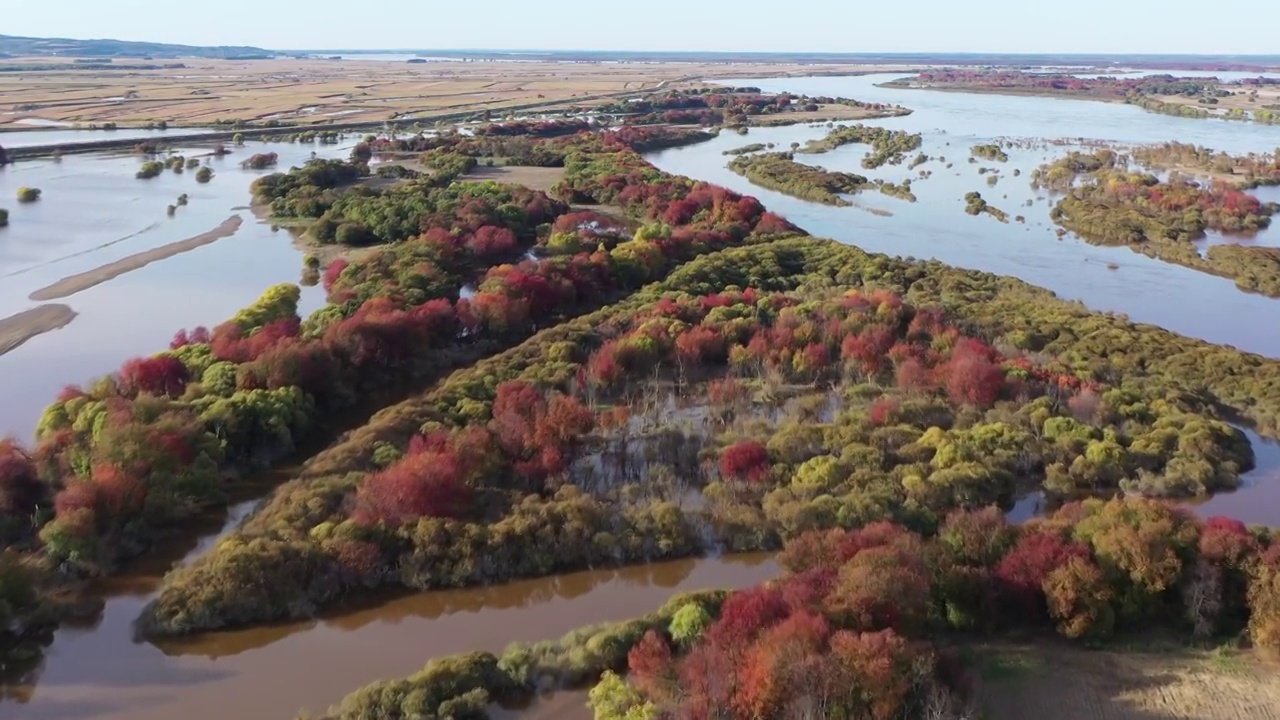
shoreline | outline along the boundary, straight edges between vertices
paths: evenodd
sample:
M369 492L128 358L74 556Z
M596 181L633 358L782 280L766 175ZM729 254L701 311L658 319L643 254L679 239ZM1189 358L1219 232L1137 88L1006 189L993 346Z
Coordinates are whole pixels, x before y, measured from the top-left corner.
M68 276L29 294L29 300L44 301L64 298L109 281L127 273L144 267L154 262L187 252L235 234L243 223L243 219L238 215L233 215L212 230L193 237L141 252L78 274Z
M39 335L66 327L78 314L65 304L46 304L20 312L0 320L0 357L17 348Z

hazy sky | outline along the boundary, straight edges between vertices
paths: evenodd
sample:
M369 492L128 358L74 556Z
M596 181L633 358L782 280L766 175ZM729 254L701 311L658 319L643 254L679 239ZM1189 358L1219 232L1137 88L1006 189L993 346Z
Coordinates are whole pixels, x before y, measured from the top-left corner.
M1257 54L1279 53L1280 0L1072 0L1063 3L1046 0L806 0L726 2L711 0L390 0L356 3L339 0L229 0L173 6L154 0L14 0L3 12L2 34L138 40L207 45L252 45L274 49L457 48L901 52L905 51L1207 53Z

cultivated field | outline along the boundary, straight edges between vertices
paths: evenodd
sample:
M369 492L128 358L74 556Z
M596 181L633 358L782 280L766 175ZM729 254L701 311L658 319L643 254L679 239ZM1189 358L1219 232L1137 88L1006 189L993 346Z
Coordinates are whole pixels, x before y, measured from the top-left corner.
M1040 643L1033 645L997 645L984 649L985 667L981 696L986 718L1004 720L1280 720L1280 668L1244 655L1218 656L1212 653L1177 649L1158 652L1094 651L1064 645Z
M592 98L659 88L700 79L849 73L909 69L899 66L749 64L474 62L432 62L417 64L363 60L186 60L184 69L135 71L77 70L67 60L67 69L36 72L0 72L0 128L21 128L40 123L139 125L159 121L192 126L232 120L302 123L380 121L395 118L413 118L486 109L499 113L506 107L540 103L555 105L590 104ZM49 63L43 58L0 61L0 66Z

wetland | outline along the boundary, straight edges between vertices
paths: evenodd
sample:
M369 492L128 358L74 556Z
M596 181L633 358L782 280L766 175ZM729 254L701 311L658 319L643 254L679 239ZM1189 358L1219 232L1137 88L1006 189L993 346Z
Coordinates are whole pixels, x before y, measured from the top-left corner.
M572 145L562 170L476 168L470 176L557 190L569 203L492 189L462 191L405 183L325 202L321 218L389 234L402 200L419 193L431 203L411 210L465 232L347 260L328 255L325 287L302 287L284 306L301 320L333 300L344 316L287 331L278 298L251 304L266 288L298 281L306 246L248 210L251 182L272 172L238 165L263 146L209 158L213 182L171 172L135 181L140 157L102 154L23 162L0 169L0 198L25 185L45 190L40 202L14 207L0 238L0 315L36 320L48 329L3 353L5 429L26 439L58 392L169 345L175 331L235 318L254 333L292 333L341 350L335 376L291 375L319 407L348 407L333 378L363 394L362 362L392 368L416 389L302 467L290 467L245 497L202 502L198 525L93 585L100 613L59 627L42 659L6 685L0 718L288 716L302 708L319 714L362 684L412 674L433 658L551 639L583 625L646 616L677 592L750 586L779 575L772 556L721 552L776 550L808 529L894 520L929 535L952 508L996 504L1012 514L1049 494L1042 515L1076 495L1118 489L1191 500L1199 517L1221 514L1260 525L1280 526L1279 398L1249 399L1251 373L1273 378L1280 337L1266 327L1278 300L1241 291L1230 280L1056 231L1049 212L1059 198L1031 186L1032 171L1068 152L1179 141L1240 155L1275 148L1274 132L1256 124L1152 114L1124 104L882 88L899 75L725 80L731 86L910 107L913 113L860 121L881 129L832 136L826 123L750 128L751 150L735 132L619 161L644 139L623 135L617 146ZM1199 353L1196 339L1237 349L1220 356L1239 366L1236 385L1161 357L1145 368L1089 343L1096 334ZM843 177L812 202L735 170L766 147L797 148L785 160ZM248 331L208 342L245 369L244 389L281 389L277 366L257 362ZM356 139L329 146L272 144L282 172L313 157L345 158ZM245 605L234 596L236 563L258 568L281 587ZM644 164L700 182L669 202L675 182L660 177L622 191L602 176L644 172ZM926 260L1014 278L1051 290L1066 303L1010 283L862 253ZM409 497L419 516L406 519L394 487L406 474L431 478L433 492ZM1244 238L1207 229L1204 246L1278 246L1273 227ZM1004 224L966 213L966 195L979 190L989 203L1027 220ZM159 393L203 411L199 391L217 397L207 362L198 389ZM402 332L448 355L430 364L387 338ZM1017 433L1028 422L1078 440L1044 447ZM1037 303L1072 330L1050 337L1050 320L1010 318ZM1170 425L1207 440L1197 448L1161 446ZM913 203L888 191L844 197L870 180L910 193ZM643 680L645 695L629 702L670 702L660 683ZM521 567L501 572L471 564L492 554ZM500 459L498 468L465 451L476 442ZM320 195L279 191L294 208ZM853 248L794 236L797 227ZM1152 590L1142 601L1163 609L1170 599ZM803 423L827 427L827 438L805 436ZM164 208L182 193L191 199L169 217ZM461 295L474 315L448 315ZM464 537L472 556L443 552ZM893 482L857 474L876 464ZM1000 458L976 469L974 452ZM925 439L936 422L949 434ZM1120 368L1143 380L1121 383ZM175 148L190 158L208 148Z

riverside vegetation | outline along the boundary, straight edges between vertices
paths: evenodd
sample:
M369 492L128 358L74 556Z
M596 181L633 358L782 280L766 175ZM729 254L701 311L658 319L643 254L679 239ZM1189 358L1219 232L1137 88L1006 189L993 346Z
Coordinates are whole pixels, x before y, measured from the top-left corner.
M696 88L670 91L596 106L593 110L602 114L620 116L626 124L636 125L653 124L674 124L743 127L753 124L784 125L821 120L811 115L827 107L838 106L855 110L858 117L865 119L893 117L911 114L909 109L896 105L862 102L848 98L796 95L787 93L765 94L755 87L734 88Z
M861 144L870 145L872 149L862 160L862 166L867 169L876 169L886 164L899 165L905 160L906 154L917 150L921 147L923 139L921 134L892 130L876 126L859 125L841 126L834 129L823 138L809 141L799 152L806 153L824 153L848 144Z
M1274 102L1280 79L1261 77L1224 82L1216 78L1176 77L1168 74L1133 77L1120 75L1085 78L1055 73L1032 73L1015 70L984 70L955 69L923 72L909 78L885 83L886 87L943 89L1006 94L1030 94L1121 102L1138 106L1152 112L1192 118L1215 118L1280 125L1280 111Z
M1263 203L1233 184L1219 180L1196 182L1174 172L1163 180L1152 174L1130 169L1126 158L1106 148L1091 153L1075 152L1040 168L1033 174L1033 183L1066 193L1050 213L1056 223L1095 244L1124 245L1158 259L1234 279L1240 289L1276 297L1280 295L1280 252L1276 248L1239 245L1213 245L1203 255L1194 242L1211 230L1227 233L1251 233L1268 226L1278 207L1273 203Z
M868 178L851 173L832 171L795 161L793 153L778 152L737 156L729 163L729 169L745 177L754 184L799 198L834 206L849 206L849 202L840 195L845 194L857 194L869 184Z
M708 548L774 548L807 532L893 521L923 536L935 535L953 510L1008 504L1020 490L1036 486L1059 498L1127 491L1169 497L1196 496L1233 486L1254 461L1248 440L1220 416L1228 411L1273 434L1280 424L1279 363L1091 312L1013 280L929 263L887 258L806 236L751 198L657 171L636 151L708 136L641 127L525 141L565 175L552 196L523 188L430 177L379 189L348 184L368 172L363 162L316 164L260 180L257 198L317 226L363 229L389 246L363 259L333 262L323 273L331 303L304 320L297 315L298 289L282 285L218 328L178 333L169 351L135 360L88 388L69 388L45 414L33 452L7 442L0 454L8 633L47 626L55 583L106 572L203 508L224 502L226 477L280 458L337 414L359 409L359 399L404 397L322 454L207 557L173 574L140 621L145 633L172 634L310 615L340 597L387 585L423 588L466 585L585 566L696 554ZM405 142L439 145L425 152L477 159L494 150L458 136ZM617 655L607 635L591 646ZM701 609L714 617L714 594Z
M810 712L819 717L962 718L975 715L974 678L953 643L1017 633L1054 631L1070 640L1095 643L1115 636L1158 628L1185 638L1221 638L1245 631L1258 646L1275 648L1280 636L1280 540L1225 518L1197 521L1184 511L1156 501L1130 498L1073 503L1048 516L1017 527L993 509L950 512L935 531L923 534L895 522L876 522L859 528L807 532L790 541L778 557L787 574L774 582L728 594L708 592L675 597L654 613L631 621L581 629L555 642L511 645L500 657L481 652L436 659L413 677L374 683L351 694L325 717L335 720L423 715L487 717L490 703L517 704L548 688L592 687L589 702L598 720L653 719L669 717L782 718Z
M765 146L753 145L727 151L723 154L734 156L727 167L754 184L802 199L834 206L847 206L852 204L840 195L855 194L873 187L885 195L912 202L918 200L911 190L912 181L908 179L895 183L832 170L795 161L795 153L821 154L849 144L869 144L872 148L861 161L864 168L875 169L887 164L898 165L904 162L907 154L920 148L923 136L864 125L836 127L823 138L811 141L793 152L758 153ZM917 156L911 167L922 163Z

